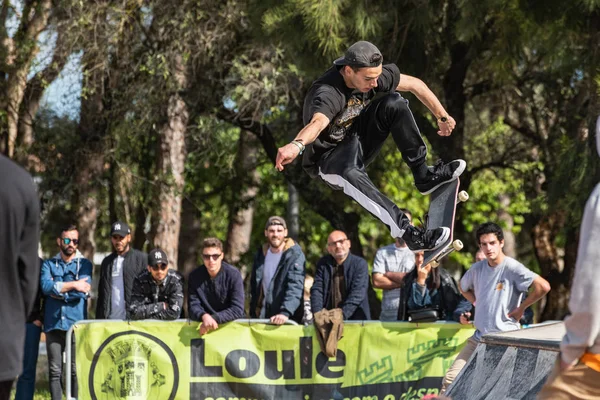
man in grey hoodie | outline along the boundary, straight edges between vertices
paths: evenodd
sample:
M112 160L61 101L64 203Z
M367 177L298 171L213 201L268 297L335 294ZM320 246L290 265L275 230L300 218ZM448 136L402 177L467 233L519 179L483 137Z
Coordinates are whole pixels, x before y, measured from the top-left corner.
M561 352L553 370L537 399L590 399L600 397L600 269L597 264L600 259L600 183L593 191L586 204L581 225L579 246L574 278L571 290L569 305L570 314L565 320L566 333L560 346ZM597 150L600 155L600 117L596 125L596 138Z

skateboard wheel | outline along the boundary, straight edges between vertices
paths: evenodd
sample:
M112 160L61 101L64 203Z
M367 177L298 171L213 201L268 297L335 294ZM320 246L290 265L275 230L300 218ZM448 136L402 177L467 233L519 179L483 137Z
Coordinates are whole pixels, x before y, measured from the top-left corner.
M433 268L437 268L439 265L439 261L435 260L434 260L430 262L431 267Z
M454 240L456 241L453 241L452 246L453 247L455 251L460 251L464 247L462 241L458 240Z
M467 192L463 190L464 191L460 191L458 195L458 198L460 202L466 202L469 198L469 196Z

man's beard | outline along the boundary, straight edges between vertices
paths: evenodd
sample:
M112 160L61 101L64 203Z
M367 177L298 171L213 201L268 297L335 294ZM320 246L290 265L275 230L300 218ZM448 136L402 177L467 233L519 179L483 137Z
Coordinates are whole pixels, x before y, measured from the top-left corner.
M69 256L75 253L76 250L72 247L61 247L61 251L64 255Z

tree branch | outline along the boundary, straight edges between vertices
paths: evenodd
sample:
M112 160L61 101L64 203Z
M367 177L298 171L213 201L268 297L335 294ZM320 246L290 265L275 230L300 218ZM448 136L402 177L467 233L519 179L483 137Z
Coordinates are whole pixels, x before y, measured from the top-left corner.
M217 113L217 117L223 120L250 132L256 135L260 141L268 157L274 165L275 163L277 152L277 147L272 132L268 126L252 119L243 119L236 113L223 107Z
M532 141L537 145L542 145L542 140L536 132L524 125L519 123L511 118L506 112L504 118L504 123L512 129Z

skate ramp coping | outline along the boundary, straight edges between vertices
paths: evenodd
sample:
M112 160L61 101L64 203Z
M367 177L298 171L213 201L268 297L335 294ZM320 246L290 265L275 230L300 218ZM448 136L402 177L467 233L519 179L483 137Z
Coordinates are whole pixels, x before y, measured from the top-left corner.
M485 335L474 353L448 390L447 395L454 400L535 400L537 394L541 389L552 369L558 355L560 343L565 332L564 324L560 321L532 326L528 328L515 331Z

